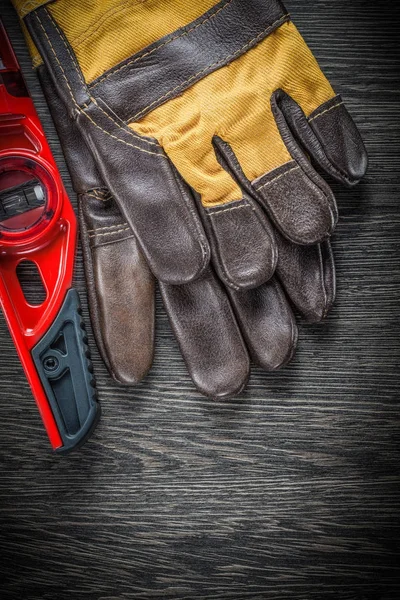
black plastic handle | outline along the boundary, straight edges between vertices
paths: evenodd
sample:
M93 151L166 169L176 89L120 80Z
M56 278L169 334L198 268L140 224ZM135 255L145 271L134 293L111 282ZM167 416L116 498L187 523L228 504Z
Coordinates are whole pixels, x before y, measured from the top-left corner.
M96 425L100 415L100 407L98 403L95 384L84 322L82 320L79 296L75 289L70 289L67 293L63 304L53 324L45 335L32 350L32 356L53 413L63 444L56 452L67 452L81 445L90 436Z

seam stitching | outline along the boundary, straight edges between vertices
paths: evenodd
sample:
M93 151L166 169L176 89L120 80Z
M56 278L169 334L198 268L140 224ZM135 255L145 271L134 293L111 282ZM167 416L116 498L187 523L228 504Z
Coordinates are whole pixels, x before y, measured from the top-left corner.
M338 106L344 105L344 101L342 101L334 105L329 108L318 114L313 117L312 117L307 120L310 122L318 118L334 109L340 107Z
M275 177L271 180L263 184L258 187L255 187L256 191L259 191L265 187L272 184L283 177L296 170L300 169L300 166L296 166L291 168L287 171Z
M309 123L314 120L318 118L328 112L345 104L343 100L338 103L334 105L320 113L311 118L307 119ZM330 166L334 171L336 173L347 182L351 184L353 183L352 181L344 171L338 167L334 166L331 162Z
M36 0L27 0L21 7L20 12L22 17L26 16L29 12L35 10L39 7Z
M46 31L38 14L34 13L46 37L48 43L52 51L60 69L64 78L70 94L73 103L79 113L83 115L105 134L120 142L121 143L139 150L139 151L159 157L167 160L167 157L163 154L152 152L130 143L116 136L104 129L97 123L84 111L81 108L77 103L75 99L70 85L68 79L62 66L59 60L49 37ZM115 122L118 127L122 129L120 125Z
M93 190L92 193L88 193L88 192L83 195L86 197L90 197L100 201L105 202L112 199L112 194L108 191L103 193L95 190Z
M245 175L237 157L229 143L225 142L222 137L223 136L219 136L222 140L222 144L223 144L226 150L227 154L229 154L230 159L232 160L238 171L244 177L248 180Z
M60 38L66 49L75 68L77 74L82 84L85 88L87 87L75 58L71 53L69 48L65 41L60 29L49 11L46 11L46 14L54 26L58 33ZM144 143L149 145L153 145L158 147L158 144L149 141L145 139L140 137L137 133L129 129L123 129L133 137ZM122 129L118 123L97 103L95 99L90 96L91 99L105 116L114 123ZM85 104L86 109L88 104Z
M240 209L247 208L251 208L251 210L256 210L250 204L246 203L239 206L236 206L228 208L222 208L218 210L214 210L207 212L210 217L215 215L216 214L220 214L222 213Z
M114 230L125 229L129 226L127 222L125 222L123 223L118 225L108 226L104 226L88 230L86 231L89 233L94 233L98 231L110 230Z
M224 65L228 61L232 59L241 53L255 42L262 38L266 33L274 28L278 23L283 22L289 17L289 14L287 13L274 22L256 36L242 47L233 53L214 63L209 65L180 84L157 99L134 115L126 120L128 123L135 121L155 105L188 84L201 75L220 65Z
M94 249L101 246L105 246L111 244L118 244L119 242L128 240L134 238L134 236L132 235L125 235L124 237L111 239L113 238L111 237L106 237L105 236L103 240L98 239L94 240L90 240L90 245L91 249Z
M139 56L125 64L120 67L116 70L104 75L91 85L92 89L98 85L107 78L112 76L131 65L136 63L140 61L155 52L171 43L176 40L188 35L190 33L208 21L209 21L226 8L231 4L233 0L229 0L225 5L221 7L215 12L211 15L196 25L184 32L172 38L165 42L161 45L156 47L144 54Z
M71 88L69 82L67 78L64 70L60 62L45 28L44 27L39 15L36 13L34 13L36 18L39 23L40 26L44 33L51 50L53 53L55 58L64 78L73 102L76 107L80 110L80 108L76 102Z
M130 227L126 227L117 231L101 233L97 234L96 232L89 235L90 240L91 239L97 237L101 237L117 235L120 233L122 233L125 231L130 231Z
M159 148L160 146L158 143L150 141L142 137L129 127L123 127L109 114L102 108L95 98L91 96L91 100L106 117L113 123L118 127L134 138L145 144Z
M74 65L77 74L80 80L84 87L86 87L86 84L83 78L83 76L77 63L76 58L72 55L70 50L56 22L50 12L47 9L46 14L56 29L62 42L66 49L70 58Z

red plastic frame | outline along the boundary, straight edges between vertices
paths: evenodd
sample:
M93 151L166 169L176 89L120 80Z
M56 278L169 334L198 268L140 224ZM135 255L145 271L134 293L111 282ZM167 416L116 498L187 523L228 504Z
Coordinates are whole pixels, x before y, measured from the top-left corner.
M47 331L59 312L67 291L72 285L77 236L77 223L75 214L67 195L32 101L28 95L13 96L2 82L1 75L20 72L19 66L3 26L0 20L0 49L5 69L0 68L0 164L6 159L32 161L38 166L36 174L46 188L48 196L46 210L43 215L30 229L22 231L9 231L0 226L0 301L8 325L53 449L61 448L62 441L51 409L31 356L31 350ZM46 291L46 300L39 306L32 306L25 298L15 270L22 260L29 260L36 264Z

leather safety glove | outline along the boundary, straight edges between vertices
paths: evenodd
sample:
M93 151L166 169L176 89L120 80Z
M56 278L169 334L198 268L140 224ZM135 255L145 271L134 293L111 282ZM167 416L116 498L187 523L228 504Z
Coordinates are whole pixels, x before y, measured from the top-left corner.
M141 380L151 366L154 340L154 280L132 232L97 170L96 164L75 123L70 118L45 67L41 65L37 71L58 131L75 189L78 193L80 225L92 323L99 350L110 372L118 382L133 384ZM248 379L250 357L268 371L283 366L293 355L297 338L297 330L293 314L277 277L254 289L237 291L223 285L210 267L196 280L183 285L159 284L166 310L191 376L198 389L209 396L223 398L240 392ZM278 273L294 303L308 320L317 321L324 317L333 302L335 288L334 267L329 243L306 247L295 245L278 235L279 254Z
M352 186L365 172L367 161L362 140L340 97L335 93L279 0L196 0L99 1L65 0L14 0L69 112L93 155L102 180L116 201L124 219L134 233L153 275L166 284L182 284L196 280L208 269L209 259L223 284L236 291L257 288L272 277L277 263L278 246L271 222L288 242L305 245L316 244L330 237L337 219L337 209L331 190L311 166L308 156L333 177Z

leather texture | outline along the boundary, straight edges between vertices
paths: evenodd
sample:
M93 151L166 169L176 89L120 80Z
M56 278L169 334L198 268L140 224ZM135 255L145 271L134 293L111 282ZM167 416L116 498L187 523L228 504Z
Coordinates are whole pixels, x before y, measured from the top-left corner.
M296 244L307 245L311 239L316 244L328 238L333 231L338 219L338 214L335 199L330 188L311 165L307 157L279 114L278 125L290 151L293 160L253 181L249 181L245 175L231 147L223 140L219 136L215 136L213 141L219 161L226 169L232 173L249 195L253 196L268 214L275 227L290 241ZM295 213L296 219L292 218Z
M127 223L123 219L108 190L98 189L82 195L79 200L80 231L85 261L85 271L91 310L91 317L99 349L111 375L120 383L128 385L138 384L147 374L153 361L155 308L154 293L154 279L138 246L136 239Z
M79 113L77 123L89 143L102 177L107 180L109 188L115 198L129 198L129 202L119 202L121 211L140 242L141 247L152 271L156 277L167 283L184 283L197 278L208 265L210 258L210 250L203 226L191 194L184 184L158 144L144 146L126 126L121 125L104 109L96 103L91 103L84 113Z
M315 243L321 242L327 236L324 232L332 233L337 222L337 212L335 203L330 201L333 196L324 194L324 186L319 187L317 183L301 167L299 163L292 161L252 182L255 192L276 226L291 242L298 244L308 244L311 239ZM297 215L296 221L293 220L293 214Z
M279 252L279 258L276 273L293 305L308 322L315 323L324 319L332 307L336 293L336 281L334 261L331 246L328 241L318 245L304 247L291 243L283 236L277 232L276 236Z
M98 346L110 374L120 383L134 384L144 377L151 365L154 339L154 281L133 234L107 188L102 187L102 181L95 164L74 122L70 120L45 67L39 67L39 76L61 139L75 189L79 196L79 213L91 318ZM254 289L236 291L223 285L209 266L197 280L183 285L159 284L165 308L192 380L200 392L213 398L226 399L241 393L249 378L250 358L268 371L282 367L293 357L297 341L297 329L294 316L282 287L275 278ZM314 276L308 277L306 262L303 282L299 283L305 287L314 285ZM317 298L320 290L318 286L307 293L313 298ZM290 274L290 254L287 267ZM316 312L312 317L320 319ZM302 308L308 308L304 302Z
M256 202L250 197L245 197L240 200L221 207L206 209L205 226L212 250L212 256L218 258L212 262L220 278L232 289L251 289L270 279L274 274L278 257L273 229L269 224Z
M151 366L154 342L154 280L129 226L120 212L109 190L102 186L102 180L91 155L74 121L69 118L64 104L59 97L45 67L40 66L38 73L61 140L75 190L78 194L80 226L89 299L90 313L97 344L110 374L120 383L133 385L143 378ZM183 285L159 284L165 308L192 380L200 392L213 398L225 399L240 393L248 381L250 366L250 357L265 368L272 369L284 364L293 355L297 337L294 316L282 291L274 279L256 289L230 295L209 267L197 280Z
M327 173L339 182L349 186L355 185L365 175L368 165L368 156L360 134L355 124L347 110L340 95L336 96L322 105L307 118L300 106L287 94L282 90L276 90L271 99L272 108L281 134L294 159L300 155L304 159L304 150L310 155L315 162ZM325 194L333 194L326 185ZM305 164L310 165L308 159Z
M70 120L64 104L58 95L46 69L42 64L37 72L61 141L75 190L78 195L80 232L89 300L90 315L97 344L103 360L111 374L119 383L133 385L142 380L150 369L153 360L155 304L154 299L154 279L138 246L136 239L104 185L95 163L75 124Z
M328 173L339 181L350 186L354 185L359 182L366 172L368 164L367 154L359 132L348 112L340 95L323 105L308 117L308 121L320 144L324 149L330 167Z
M96 158L97 165L102 177L115 197L126 220L134 232L149 265L155 276L166 283L181 284L199 277L210 261L210 249L199 214L190 193L157 141L138 136L119 119L114 114L102 100L89 99L87 88L67 42L46 9L40 9L27 16L28 26L50 72L55 75L54 82L60 96L67 99L71 116L77 121L79 129ZM224 282L236 288L259 285L272 275L276 252L275 242L267 222L261 228L260 217L253 220L251 235L255 243L247 261L243 255L234 282L229 275ZM212 258L220 273L225 273L231 264L230 275L238 265L235 247L237 236L237 229L219 228L218 251ZM240 234L246 235L243 224L240 228ZM135 177L131 176L133 163L135 167Z
M191 377L198 390L208 396L218 399L228 398L239 394L247 383L250 370L250 358L238 324L226 293L210 267L198 280L179 286L172 286L159 282L160 289L165 307L174 333Z
M240 197L213 208L194 202L192 193L155 137L141 136L128 125L136 100L145 94L144 101L152 111L160 104L154 97L166 102L211 73L248 51L289 19L282 4L274 0L225 0L192 23L157 42L126 62L118 65L88 88L68 40L45 6L26 16L26 23L51 74L60 96L65 99L71 115L94 156L102 179L118 204L125 220L129 224L154 275L163 282L173 284L189 283L202 275L210 261L225 284L235 290L257 288L272 277L276 264L276 243L267 216L290 242L307 245L322 242L331 235L337 220L337 208L330 189L311 167L303 149L322 157L326 170L340 172L343 180L353 181L366 167L365 151L350 118L337 100L316 110L308 120L296 102L282 90L275 91L271 99L272 109L283 140L293 160L249 182L230 146L216 135L213 141L221 163L249 192L249 197ZM145 115L144 109L138 109L134 118ZM173 94L165 92L163 85L173 90ZM265 210L260 211L254 200Z
M197 81L235 59L252 48L290 17L281 2L274 0L223 0L197 20L165 37L115 67L90 84L90 94L104 98L111 109L126 122L135 121L143 117L146 113L183 92Z
M113 377L123 383L135 383L145 375L151 365L154 337L154 279L156 275L170 322L195 385L203 394L222 399L239 393L248 382L250 359L269 371L281 367L293 357L297 341L297 328L290 303L312 323L324 319L335 298L335 271L329 239L337 221L337 207L331 190L310 164L309 157L330 174L349 185L357 182L367 167L366 152L359 135L339 96L329 99L307 116L297 101L281 89L275 89L270 98L273 124L288 162L253 179L248 176L225 135L215 135L210 141L217 167L228 173L240 192L236 199L214 206L205 205L199 192L185 182L156 137L136 132L128 123L133 111L140 110L143 102L160 106L199 81L256 45L289 18L281 3L274 0L224 0L198 20L119 65L88 87L68 40L46 7L32 12L24 20L44 61L41 76L63 143L75 188L80 196L80 221L92 319L100 351ZM166 84L171 90L171 82L176 88L173 94L160 98ZM307 49L311 72L318 67ZM207 150L199 146L199 156Z
M142 139L116 118L106 107L97 102L91 102L85 85L67 42L61 35L50 15L46 9L39 9L38 13L31 13L27 18L38 48L50 73L58 72L53 81L59 97L66 99L71 117L76 120L81 134L92 151L100 174L115 197L121 199L119 205L124 217L140 241L141 248L155 276L169 283L182 283L197 278L208 265L210 251L203 227L192 199L181 182L175 170L156 141ZM135 165L135 176L132 178L132 165ZM185 261L180 260L185 255Z
M298 332L294 315L282 288L275 276L272 279L255 289L234 291L228 287L229 296L237 318L250 355L253 361L267 371L271 371L279 369L286 365L293 358L297 344Z

